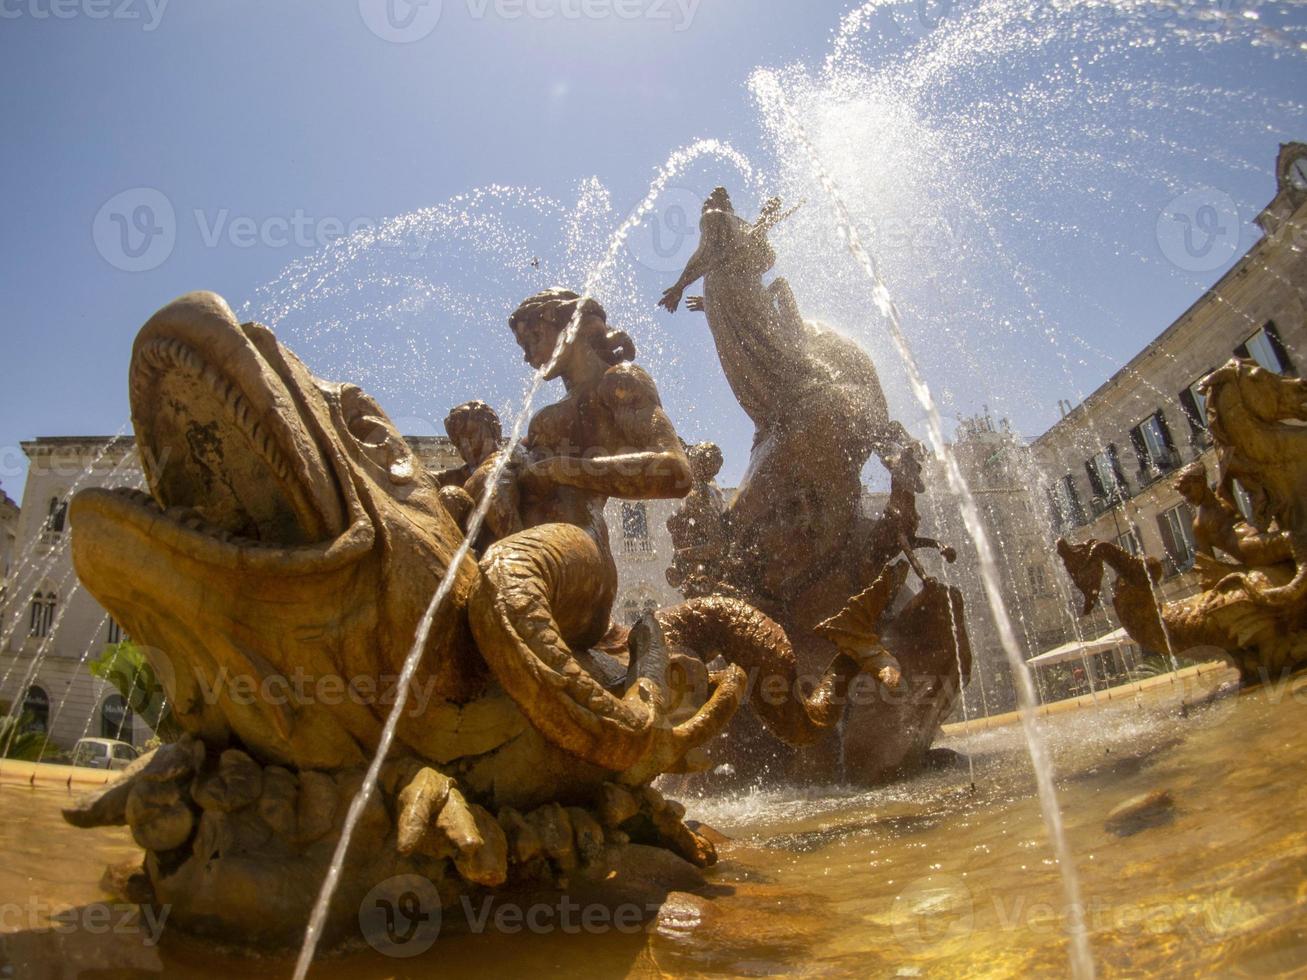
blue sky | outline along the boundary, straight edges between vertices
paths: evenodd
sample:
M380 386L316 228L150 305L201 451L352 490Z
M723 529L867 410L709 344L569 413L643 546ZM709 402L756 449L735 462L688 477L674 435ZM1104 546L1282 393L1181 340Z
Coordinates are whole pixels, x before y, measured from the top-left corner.
M0 228L0 294L6 367L0 392L0 487L18 498L24 470L18 441L44 435L113 433L127 421L126 368L133 333L155 308L188 289L211 288L255 314L278 305L278 281L288 266L335 269L333 288L275 327L325 377L360 370L392 414L417 426L478 393L508 409L527 376L501 324L513 297L545 283L515 255L454 237L415 258L371 254L345 261L312 241L350 223L376 224L490 185L537 189L567 211L597 177L607 208L580 239L589 250L641 199L669 152L700 137L727 140L756 165L752 184L717 159L693 163L634 236L612 288L684 434L725 444L728 479L743 469L749 426L725 393L701 319L652 315L670 263L646 260L653 223L676 227L676 205L726 181L749 207L774 188L807 202L780 254L806 309L874 338L874 323L842 323L870 306L837 250L804 239L829 216L759 109L748 84L758 67L777 68L854 201L882 233L893 202L957 200L953 236L886 259L918 324L924 364L950 415L992 404L1033 433L1056 418L1055 399L1088 392L1199 295L1229 263L1197 270L1168 260L1157 218L1175 197L1202 187L1199 203L1230 200L1241 234L1232 260L1253 240L1247 222L1274 191L1269 170L1280 139L1307 138L1301 15L1290 6L1213 4L1220 22L1150 10L1115 22L1048 21L1069 31L1019 47L982 25L1007 22L957 2L943 7L957 30L913 8L849 34L854 49L834 76L822 69L849 4L764 0L593 0L592 16L564 17L580 0L538 0L518 17L512 3L444 0L439 18L392 0L424 36L393 44L373 0L170 0L4 0L0 5L0 170L7 202ZM146 271L124 271L105 204L143 187L162 195L175 214L175 240L162 261ZM332 345L315 343L312 323L363 267L376 293ZM579 273L556 207L540 210L522 240L549 271ZM425 285L477 297L474 306L421 301L387 324L387 262ZM954 129L963 137L947 165L958 173L958 186L914 180L914 164ZM914 108L903 159L877 169L903 120L876 102L879 91ZM871 342L896 410L914 422L886 347ZM1034 165L1020 150L1046 124L1059 146ZM1038 116L1059 99L1092 117L1059 126ZM425 350L401 385L384 367L404 362L410 341ZM1078 340L1047 351L1030 342L1051 325ZM955 349L975 359L975 375L949 376ZM841 133L882 133L880 146L841 145ZM978 323L944 344L931 324ZM975 33L975 49L950 55L946 41ZM847 116L825 111L844 97L866 102ZM372 369L358 366L383 347Z

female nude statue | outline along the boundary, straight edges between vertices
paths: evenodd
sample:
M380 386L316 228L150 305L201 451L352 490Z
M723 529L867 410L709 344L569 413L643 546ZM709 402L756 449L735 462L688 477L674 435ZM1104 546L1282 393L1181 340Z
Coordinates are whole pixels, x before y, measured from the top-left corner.
M680 498L692 488L690 467L677 433L663 410L652 378L631 362L635 348L627 334L609 329L604 309L592 299L583 301L575 292L552 288L525 299L508 321L528 365L564 382L563 399L536 412L509 463L522 528L488 548L482 560L483 586L470 605L472 627L484 656L493 664L510 696L530 706L531 721L551 740L586 759L619 771L642 756L649 745L657 712L649 710L660 680L644 685L636 676L641 670L658 671L658 664L641 665L633 649L627 692L620 700L606 689L611 681L588 673L594 665L586 653L607 634L618 581L602 510L610 495L630 499ZM572 699L545 706L537 695L542 677L576 690ZM575 336L564 334L575 319Z

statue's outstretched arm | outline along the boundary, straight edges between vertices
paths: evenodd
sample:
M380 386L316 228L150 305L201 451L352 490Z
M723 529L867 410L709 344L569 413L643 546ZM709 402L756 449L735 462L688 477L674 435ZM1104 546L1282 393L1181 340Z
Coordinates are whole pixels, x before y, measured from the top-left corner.
M665 290L657 305L674 313L678 307L684 290L704 275L711 265L712 251L705 235L675 284Z
M703 277L722 256L724 240L723 215L706 215L700 223L701 237L698 245L675 284L667 289L657 304L671 312L675 312L685 289Z

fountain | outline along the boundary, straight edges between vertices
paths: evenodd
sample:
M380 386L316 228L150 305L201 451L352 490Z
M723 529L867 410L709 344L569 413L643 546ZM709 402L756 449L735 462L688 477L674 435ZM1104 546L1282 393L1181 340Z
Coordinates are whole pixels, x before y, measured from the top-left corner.
M438 949L410 972L832 975L1289 972L1307 956L1301 940L1302 790L1292 773L1307 756L1290 734L1299 727L1305 580L1300 473L1303 385L1233 361L1207 377L1207 422L1221 453L1215 489L1196 467L1181 473L1205 586L1200 596L1164 601L1157 567L1109 542L1058 543L1088 613L1114 569L1113 610L1145 648L1199 664L1157 680L1046 707L1038 719L1017 636L1033 643L1020 601L1004 593L1020 546L985 526L940 417L970 392L1020 416L1023 405L1084 393L1083 356L1119 364L1113 337L1083 340L1063 323L1077 304L1130 327L1093 298L1066 291L1065 265L1116 252L1168 282L1186 270L1112 230L1155 217L1139 186L1193 184L1202 146L1241 176L1235 149L1187 143L1196 133L1300 126L1301 108L1252 84L1214 89L1210 65L1246 40L1282 68L1305 47L1269 6L865 3L841 21L828 59L814 67L761 68L749 79L766 145L749 156L707 139L674 153L641 202L626 216L596 178L582 182L574 208L530 191L492 186L400 217L296 263L237 316L213 294L188 294L156 313L138 337L130 373L145 490L85 490L75 498L73 556L83 586L141 643L181 735L78 801L25 772L7 785L8 878L64 910L36 912L0 943L0 972L59 961L101 969L228 974L298 951L297 976L393 975L398 958ZM685 598L624 627L610 622L616 592L603 502L684 499L668 523L676 549L668 580ZM618 265L626 236L669 189L703 203L698 246L655 312L652 277ZM412 416L462 403L449 417L465 466L429 474L402 437ZM1013 666L1019 717L995 715L965 687L999 647ZM535 372L520 402L474 375L477 361L523 354ZM128 937L85 928L104 893L139 909ZM748 468L729 500L714 484L724 462L739 464L736 406L748 417ZM669 185L701 156L733 172L689 189ZM1174 38L1195 75L1147 65ZM20 557L22 589L56 560ZM863 507L869 478L889 487L878 515ZM35 676L54 638L10 672ZM1061 378L1022 348L1047 341ZM551 378L566 394L546 407L531 404ZM720 365L729 399L699 383ZM1251 493L1251 514L1236 510L1235 482Z
M795 658L782 629L742 601L718 596L698 598L646 618L631 631L609 629L615 578L605 525L592 523L596 498L678 496L689 490L689 467L649 376L634 364L631 338L608 327L602 306L563 290L549 290L521 304L511 323L530 364L564 380L569 397L535 414L523 444L484 460L465 488L482 484L487 508L506 491L522 528L494 541L475 562L441 492L375 402L357 387L318 380L262 325L240 324L220 297L193 293L160 310L139 332L132 359L131 396L137 439L160 464L146 471L150 491L89 489L73 499L73 560L86 587L145 648L184 737L139 760L126 775L64 811L75 826L127 825L147 853L142 884L181 931L273 950L299 941L315 886L330 870L338 892L320 931L330 945L349 933L359 901L382 879L418 874L433 882L445 905L462 894L620 867L625 849L658 846L699 868L714 863L714 847L648 784L661 773L678 769L729 722L747 687L744 670L797 687ZM786 698L764 716L783 737L799 740L833 724L830 692L865 669L883 670L887 656L874 634L845 629L839 651L811 699ZM887 571L871 597L873 624L903 578ZM378 770L380 793L372 802L358 793L369 758ZM453 584L447 603L426 600L447 577ZM345 853L353 829L373 845ZM701 662L719 654L728 665L709 671ZM403 656L415 631L420 659Z

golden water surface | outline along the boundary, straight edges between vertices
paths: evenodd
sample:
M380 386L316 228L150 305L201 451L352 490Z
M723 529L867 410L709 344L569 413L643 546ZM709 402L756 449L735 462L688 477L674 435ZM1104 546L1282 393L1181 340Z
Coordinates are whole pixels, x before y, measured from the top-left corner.
M636 932L599 927L442 935L421 956L399 959L368 950L323 961L310 974L316 977L892 976L1066 976L1068 906L1037 803L1020 727L1010 725L975 734L952 734L942 743L974 759L975 791L965 762L880 790L773 790L686 801L690 814L728 834L706 896L673 892L654 921ZM1102 976L1307 976L1307 677L1295 678L1185 711L1180 705L1229 674L1167 684L1039 721L1054 758L1061 806L1078 871L1097 973ZM168 937L156 945L146 924L99 890L103 867L139 854L125 829L75 830L57 812L73 791L57 783L0 782L0 977L286 976L291 961L233 959ZM1104 828L1108 812L1131 797L1168 790L1175 806L1135 833L1119 837Z

